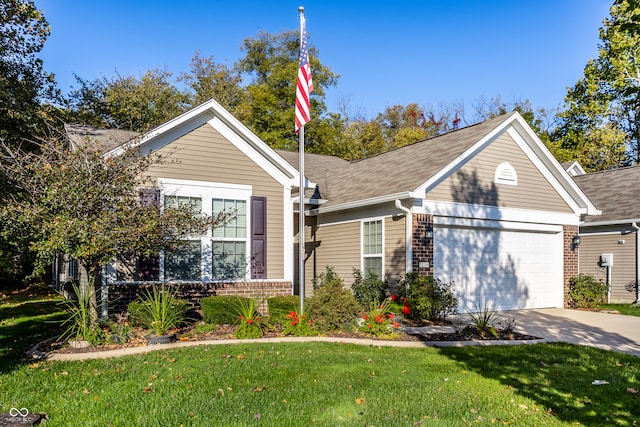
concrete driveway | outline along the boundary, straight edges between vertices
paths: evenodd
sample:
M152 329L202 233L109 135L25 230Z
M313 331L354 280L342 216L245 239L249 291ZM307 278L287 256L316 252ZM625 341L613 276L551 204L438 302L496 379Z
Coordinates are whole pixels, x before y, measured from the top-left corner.
M640 317L607 313L555 308L544 309L508 311L503 312L503 318L514 318L516 331L536 336L544 339L549 342L565 342L633 354L640 357Z

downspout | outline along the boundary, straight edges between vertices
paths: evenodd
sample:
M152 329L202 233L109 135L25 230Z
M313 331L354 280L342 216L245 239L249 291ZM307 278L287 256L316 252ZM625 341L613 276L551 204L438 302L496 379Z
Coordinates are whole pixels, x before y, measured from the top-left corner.
M631 225L636 231L636 251L635 274L636 294L636 298L633 304L637 304L640 303L640 288L639 279L640 273L639 269L640 257L640 236L639 234L640 228L634 220Z
M405 269L407 273L412 272L413 249L412 242L412 213L411 209L406 207L402 205L400 199L396 199L395 204L396 208L406 213L405 228L405 243L406 255Z

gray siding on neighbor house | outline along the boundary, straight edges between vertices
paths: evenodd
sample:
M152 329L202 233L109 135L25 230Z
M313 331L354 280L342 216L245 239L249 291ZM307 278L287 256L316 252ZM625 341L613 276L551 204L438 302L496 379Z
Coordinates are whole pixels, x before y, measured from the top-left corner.
M508 134L504 133L473 158L426 195L426 199L438 201L463 203L568 213L573 213L567 204L537 168ZM495 183L495 170L503 162L511 163L517 174L518 186Z
M284 189L279 183L213 128L205 124L159 150L160 155L169 155L170 161L178 161L152 167L149 172L153 178L163 178L202 181L244 185L252 185L252 195L267 197L267 279L282 279L284 275L284 221L283 217L284 201Z
M627 285L635 281L636 269L635 265L636 257L636 243L637 233L623 234L618 231L613 231L609 234L597 234L589 235L581 231L581 241L579 249L579 272L591 275L606 282L607 278L607 269L599 266L600 256L604 253L613 253L613 265L611 269L611 289L610 298L612 303L623 302L629 303L635 301L635 293L627 290Z

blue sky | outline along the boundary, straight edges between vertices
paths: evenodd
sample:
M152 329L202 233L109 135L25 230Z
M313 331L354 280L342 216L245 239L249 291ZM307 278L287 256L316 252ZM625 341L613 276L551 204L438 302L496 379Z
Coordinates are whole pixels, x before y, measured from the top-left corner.
M413 103L436 107L441 104L463 103L468 111L476 99L500 96L507 101L529 99L535 108L553 109L561 105L567 89L579 79L588 60L596 56L600 29L613 0L546 0L526 1L486 0L377 2L340 0L264 1L246 0L241 2L184 0L178 1L94 0L34 0L51 25L51 35L41 56L47 71L55 73L60 88L66 94L75 83L73 73L89 80L118 73L139 76L148 69L165 67L175 75L188 71L193 52L199 50L204 58L213 54L214 61L231 65L244 54L240 50L241 41L262 31L273 33L299 28L298 6L304 6L309 38L319 51L320 61L340 76L337 87L329 89L326 102L330 111L337 111L338 99L348 99L352 109L371 117L392 105Z

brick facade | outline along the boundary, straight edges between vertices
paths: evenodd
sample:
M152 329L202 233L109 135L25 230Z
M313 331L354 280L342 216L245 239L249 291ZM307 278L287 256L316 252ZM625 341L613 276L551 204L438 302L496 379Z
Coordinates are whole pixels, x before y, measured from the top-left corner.
M200 309L200 299L210 296L233 295L250 297L257 296L264 296L265 298L277 296L284 296L292 294L292 282L249 282L227 283L206 283L196 282L194 283L181 283L176 285L179 297L187 300L192 308ZM110 284L108 288L108 307L109 317L113 317L127 311L128 304L143 294L143 289L148 288L152 284L134 284L126 283L124 284Z
M569 289L569 283L571 278L578 275L579 247L575 246L572 239L579 234L579 226L563 225L563 245L564 271L564 280L563 303L564 307L567 308L567 296Z
M414 214L412 228L412 250L413 254L412 265L412 270L422 276L433 276L434 272L434 254L433 237L434 233L433 222L433 215L425 214Z

